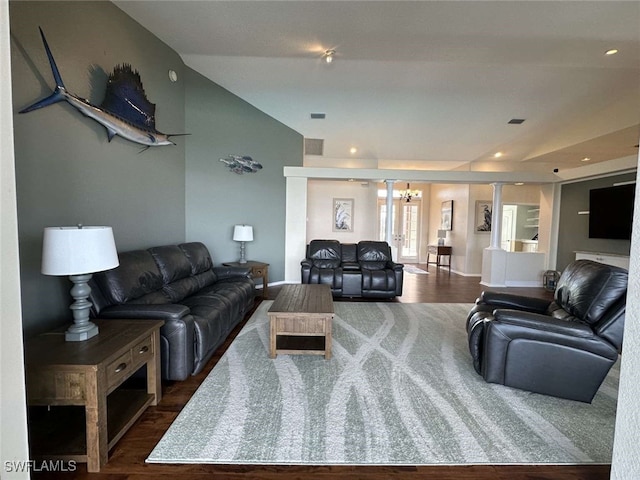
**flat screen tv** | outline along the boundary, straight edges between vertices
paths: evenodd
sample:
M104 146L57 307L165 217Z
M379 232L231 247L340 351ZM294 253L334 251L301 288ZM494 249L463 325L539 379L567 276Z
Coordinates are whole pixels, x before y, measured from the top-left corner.
M589 238L615 239L622 239L629 240L631 236L635 195L635 184L629 184L590 190L589 213Z

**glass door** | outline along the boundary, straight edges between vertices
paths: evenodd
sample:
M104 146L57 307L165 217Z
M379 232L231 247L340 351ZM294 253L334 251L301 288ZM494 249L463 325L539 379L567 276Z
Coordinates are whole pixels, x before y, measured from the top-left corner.
M420 249L420 235L421 199L412 199L410 202L397 198L393 202L393 222L392 243L391 245L394 256L394 261L401 263L417 263ZM386 240L386 229L387 207L385 198L378 198L378 228L380 240Z

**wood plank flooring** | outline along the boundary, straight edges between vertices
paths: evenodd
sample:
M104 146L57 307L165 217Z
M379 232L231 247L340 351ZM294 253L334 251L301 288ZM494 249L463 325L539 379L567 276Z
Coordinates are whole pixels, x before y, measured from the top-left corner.
M465 480L600 480L609 479L610 465L485 465L449 466L356 467L350 466L275 466L243 465L237 466L144 464L145 459L183 407L219 359L240 329L241 324L216 353L203 372L182 382L173 382L163 385L163 398L158 406L149 408L138 421L110 452L109 461L100 473L87 474L85 464L79 464L75 472L53 473L33 473L32 478L51 478L105 480L140 480L259 479L265 480L278 479L290 480L307 479L351 479L374 480L400 479ZM396 301L420 303L472 303L482 290L478 277L465 277L428 265L429 275L416 275L406 274L403 295ZM512 288L505 291L550 298L551 294L541 288ZM278 286L268 288L272 300L279 291ZM426 271L427 265L417 265Z

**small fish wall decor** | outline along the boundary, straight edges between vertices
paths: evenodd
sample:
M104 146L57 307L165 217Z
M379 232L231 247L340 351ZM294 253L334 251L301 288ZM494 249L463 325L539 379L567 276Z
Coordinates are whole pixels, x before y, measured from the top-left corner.
M93 105L87 100L72 94L67 91L41 27L40 32L56 85L55 89L51 95L23 109L18 113L27 113L62 101L66 101L84 115L94 120L106 128L109 142L117 135L132 142L143 145L147 148L154 146L176 145L168 138L188 134L164 134L155 129L155 105L147 100L138 71L133 70L130 64L117 65L109 77L104 100L100 106Z
M253 159L249 156L240 156L231 154L224 158L218 159L227 165L231 171L237 174L254 173L263 168L261 164Z

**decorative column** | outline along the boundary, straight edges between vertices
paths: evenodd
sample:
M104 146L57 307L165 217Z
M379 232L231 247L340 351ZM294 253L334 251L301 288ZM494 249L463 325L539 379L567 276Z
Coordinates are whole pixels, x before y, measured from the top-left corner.
M386 236L385 240L390 246L394 245L392 236L393 234L393 187L396 180L385 180L387 187L386 208L387 212L386 219Z
M501 249L502 215L503 210L502 199L502 191L503 183L493 183L493 204L491 226L491 241L489 249Z
M501 248L502 214L503 209L502 200L502 183L493 183L493 203L491 223L491 237L490 246L484 249L483 256L481 284L486 286L495 287L502 287L506 286L507 252Z

